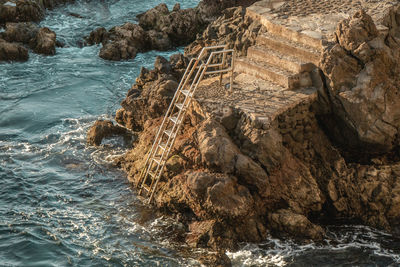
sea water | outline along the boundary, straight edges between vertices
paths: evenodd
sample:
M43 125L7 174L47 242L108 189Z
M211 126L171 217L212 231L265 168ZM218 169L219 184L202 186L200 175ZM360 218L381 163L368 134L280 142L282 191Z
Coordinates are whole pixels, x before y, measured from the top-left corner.
M94 29L101 26L108 29L126 22L136 22L136 15L160 3L156 0L141 1L137 0L79 0L48 12L41 24L55 31L58 39L65 44L65 48L57 48L55 56L46 56L30 53L30 59L23 63L0 63L0 266L198 266L196 255L208 252L203 250L192 250L189 254L182 244L171 242L171 232L182 230L182 226L171 219L158 216L138 201L124 174L111 164L113 158L124 153L128 149L121 139L112 140L97 148L85 146L86 132L96 119L112 119L122 100L139 73L141 65L151 69L156 55L168 56L183 50L180 48L172 51L140 53L134 60L115 62L105 61L98 57L100 46L80 47L79 43ZM259 244L242 244L240 251L228 252L234 266L400 266L400 242L390 235L367 227L355 226L328 227L328 240L322 244L300 244L293 241L270 238ZM165 1L171 10L177 1L184 8L197 6L197 0ZM82 17L71 16L73 12Z

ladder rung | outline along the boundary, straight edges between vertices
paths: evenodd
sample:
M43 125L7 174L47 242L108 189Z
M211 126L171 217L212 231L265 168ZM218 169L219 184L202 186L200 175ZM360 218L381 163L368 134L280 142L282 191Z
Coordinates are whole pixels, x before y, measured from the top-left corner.
M166 150L167 146L167 144L165 143L160 144L158 145L160 149L161 148L162 150Z
M188 96L188 95L191 96L190 91L189 90L181 90L182 94L186 96ZM190 95L189 94L190 94Z
M172 135L172 130L165 130L164 133L169 137L173 136Z
M155 162L159 165L161 165L161 158L159 157L154 157L153 160Z
M203 74L213 74L222 73L226 73L233 70L231 69L233 68L226 68L228 69L217 70L211 71L207 71Z
M177 103L179 104L175 104L176 107L181 110L183 109L184 105L183 103Z
M169 118L173 123L178 124L178 122L180 123L180 121L179 121L178 120L178 116L179 115L175 116Z
M150 192L150 187L144 184L142 185L142 189L147 190L145 191Z
M150 171L149 172L148 174L153 178L155 177L155 173L154 173Z

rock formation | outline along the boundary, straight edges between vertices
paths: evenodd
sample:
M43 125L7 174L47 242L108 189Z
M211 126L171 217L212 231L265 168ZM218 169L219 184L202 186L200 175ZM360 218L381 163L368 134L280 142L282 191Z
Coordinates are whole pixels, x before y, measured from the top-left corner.
M337 41L325 50L322 56L318 96L304 98L287 106L269 122L268 126L254 124L243 112L232 107L229 111L221 114L210 111L196 100L188 112L182 131L178 136L156 193L154 204L158 208L178 215L178 219L185 223L188 231L186 242L192 247L235 248L239 241L263 241L269 232L289 235L294 238L320 240L324 235L323 221L341 219L355 221L386 230L398 235L400 231L400 158L397 151L399 122L397 109L399 84L399 29L396 18L400 15L398 7L390 10L386 23L388 32L379 32L370 17L363 10L339 24L336 31ZM154 70L143 69L116 115L116 120L130 129L141 131L133 149L119 160L119 165L126 171L131 182L136 184L148 151L188 60L181 55L173 55L169 61L160 57L156 61ZM211 24L203 35L187 48L188 53L194 53L201 44L212 44L226 41L243 55L248 45L239 42L251 43L260 29L259 25L243 17L243 9L225 10L223 17L216 20L221 24ZM203 90L219 90L208 84ZM239 34L224 35L234 28ZM250 25L249 30L245 30L243 25Z
M24 61L28 60L29 56L27 48L31 48L37 54L55 55L55 48L57 44L56 39L56 34L48 28L40 28L35 24L44 18L45 10L54 8L56 5L73 1L67 0L47 0L43 1L35 0L34 1L28 0L0 0L0 27L4 26L4 32L0 32L0 40L2 43L2 50L4 54L6 50L13 48L10 55L4 55L0 56L0 61L11 61L15 60Z
M10 43L0 39L0 61L24 61L28 60L28 50L22 46L16 43Z
M358 11L352 18L342 21L338 26L336 33L338 43L328 49L324 54L321 66L327 80L328 89L327 94L331 107L334 120L330 126L334 128L335 139L344 146L366 153L378 153L389 152L399 145L398 139L400 123L400 99L398 95L400 71L399 63L400 57L400 41L395 35L399 33L398 29L387 36L379 33L372 19L364 11ZM348 138L338 136L345 134Z
M249 16L245 16L246 10L245 7L229 8L222 11L223 15L207 26L203 34L185 48L185 56L192 57L198 54L203 47L222 44L227 44L229 48L234 48L238 56L246 55L247 48L255 43L256 38L259 32L264 30L258 20L253 21Z
M161 4L143 13L138 15L138 24L126 23L123 25L114 27L108 31L104 28L98 28L91 32L86 41L87 45L102 44L102 47L99 56L104 59L111 60L123 60L136 58L136 52L143 52L151 50L167 50L177 46L186 45L196 39L196 35L204 30L206 26L220 15L222 11L226 8L243 4L248 5L256 1L219 1L201 1L196 8L180 9L180 5L176 5L171 12L165 4ZM247 25L241 25L243 31Z
M125 128L113 124L111 121L107 120L97 120L90 128L87 134L87 143L90 145L99 146L101 143L103 139L116 135L121 136L128 140L133 138L132 133Z

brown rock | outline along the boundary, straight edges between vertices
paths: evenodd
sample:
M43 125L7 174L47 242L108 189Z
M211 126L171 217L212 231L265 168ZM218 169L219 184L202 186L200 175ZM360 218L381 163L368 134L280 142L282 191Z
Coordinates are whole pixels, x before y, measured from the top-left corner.
M269 223L272 228L280 232L284 232L288 233L292 236L302 239L307 238L305 239L320 240L324 237L324 230L319 226L312 224L304 215L294 213L288 210L279 210L275 213L273 213L268 216Z
M88 45L92 45L97 44L104 43L108 40L109 36L108 32L107 31L104 27L100 27L91 32L88 38L86 38Z
M137 17L139 20L139 25L145 29L149 30L150 29L156 29L159 22L159 19L164 16L169 14L169 12L168 8L166 4L162 3L144 13L138 15Z
M87 143L90 145L99 146L104 138L106 138L115 135L121 135L125 137L131 138L132 134L126 130L127 129L115 125L110 121L97 120L94 124L89 130L87 134Z
M26 22L30 21L37 22L43 19L44 15L44 9L42 5L37 1L23 0L18 0L16 5L17 9L17 16L15 21L22 22Z
M189 232L187 235L186 240L185 240L188 245L192 247L206 247L208 242L210 238L209 235L215 223L215 220L208 220L204 221L198 221L192 222L189 226Z
M341 128L331 132L335 133L345 133L345 136L333 136L336 140L344 146L361 151L379 153L389 151L398 144L397 137L400 125L399 98L397 93L399 76L400 72L398 52L399 46L390 48L386 44L383 36L379 36L376 28L371 18L364 11L359 11L351 19L343 21L339 24L337 32L339 43L329 50L325 51L321 63L321 67L328 81L331 103L337 122L330 125Z
M41 28L37 34L34 41L32 42L31 46L35 53L49 55L55 55L56 39L56 33L49 29L50 28L44 27L46 28Z
M17 18L17 7L15 2L13 1L8 1L8 3L4 2L5 3L0 2L0 23L11 22L15 22Z
M35 38L39 31L39 29L37 25L33 23L29 22L22 22L20 23L7 23L5 28L5 32L1 33L0 32L0 37L9 42L18 42L26 44L28 44Z
M122 60L133 59L136 57L137 51L135 47L129 45L127 41L125 40L120 40L120 41L108 43L104 46L101 49L99 55L102 58L108 60L117 61Z
M15 43L11 43L7 42L2 39L0 39L0 61L27 61L29 57L27 49L20 45Z

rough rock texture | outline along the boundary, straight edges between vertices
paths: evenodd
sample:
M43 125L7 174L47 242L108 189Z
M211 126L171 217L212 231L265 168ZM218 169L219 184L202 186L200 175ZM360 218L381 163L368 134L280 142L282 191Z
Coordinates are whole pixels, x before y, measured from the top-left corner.
M400 98L399 94L400 60L400 43L396 36L398 28L390 28L391 34L387 36L379 34L371 18L364 11L358 11L352 18L343 21L339 24L336 32L338 43L324 52L321 67L327 79L328 91L327 93L335 121L330 124L334 129L334 139L353 149L362 150L366 153L373 152L388 152L399 145L398 137L400 124Z
M236 51L238 56L246 55L248 47L255 44L255 41L260 31L264 30L259 21L253 21L250 17L246 16L246 9L242 7L232 7L234 8L229 8L222 11L223 15L210 24L208 26L201 36L200 36L193 42L185 48L185 56L193 56L198 54L203 47L208 46L222 44L227 44L229 48L234 48Z
M87 137L87 143L90 145L99 146L104 138L106 138L115 135L119 135L125 137L131 137L132 135L133 134L126 129L122 127L114 125L111 121L105 120L99 120L94 123L94 125L88 130Z
M23 22L21 23L7 23L5 27L5 31L2 33L0 33L0 38L1 38L9 42L17 42L25 44L29 44L36 36L39 31L39 27L35 24L30 22Z
M142 67L139 77L136 80L136 82L128 92L127 96L120 105L124 108L117 111L116 120L120 123L136 131L142 130L145 121L151 118L157 118L163 114L168 106L177 87L179 78L187 66L187 60L180 54L176 54L171 56L169 61L161 57L156 58L154 70L148 70Z
M126 23L123 25L114 27L108 32L103 28L98 28L91 32L86 41L87 45L103 44L99 56L108 60L118 60L131 59L135 58L137 52L144 52L150 50L167 50L177 46L186 45L196 39L196 35L202 32L208 24L221 14L222 10L233 6L244 5L248 5L256 1L201 1L196 8L181 9L176 5L171 12L165 4L161 4L143 13L138 15L138 24ZM240 25L244 29L248 25ZM250 31L254 31L253 27Z
M35 38L31 44L31 46L35 53L49 55L54 55L55 53L56 41L56 33L49 29L49 28L45 27L40 29Z
M0 23L11 22L37 22L43 19L45 13L45 9L51 9L57 5L68 2L73 2L70 0L0 0Z
M0 39L0 61L24 61L28 60L29 56L28 55L28 50L22 46L16 43L9 43L2 39Z
M371 130L369 136L360 131L380 124L379 120L394 126L397 122L396 93L398 84L397 71L399 59L398 53L397 24L395 19L388 20L388 35L377 32L366 14L359 12L350 19L342 22L337 28L338 43L325 51L321 64L322 68L321 76L325 83L319 89L319 97L308 98L287 107L271 120L268 126L255 124L243 111L230 107L230 111L220 117L195 100L189 109L187 117L174 145L154 198L154 205L162 210L178 214L178 218L187 225L188 233L185 241L192 247L235 248L240 241L260 242L269 232L280 235L285 234L295 238L320 240L324 235L324 228L317 224L322 221L341 219L355 220L396 234L400 234L400 158L398 152L382 153L390 150L396 146L397 125L395 134L383 127L376 133ZM188 60L181 55L174 55L168 61L160 57L155 62L154 70L143 69L116 115L116 120L127 127L141 132L134 148L119 160L120 166L126 171L131 182L137 184L140 172L166 109ZM369 157L367 161L351 161L346 152L336 143L353 143L352 151L361 155L366 151L362 144L368 143ZM228 19L227 27L237 27L233 14ZM218 90L209 84L197 90ZM396 18L397 9L391 11L391 17ZM240 8L232 12L241 15ZM234 47L241 52L240 46ZM223 38L222 33L217 39Z

